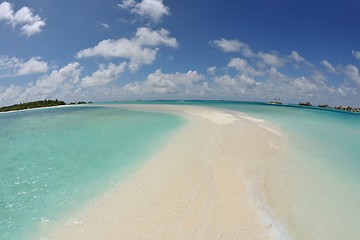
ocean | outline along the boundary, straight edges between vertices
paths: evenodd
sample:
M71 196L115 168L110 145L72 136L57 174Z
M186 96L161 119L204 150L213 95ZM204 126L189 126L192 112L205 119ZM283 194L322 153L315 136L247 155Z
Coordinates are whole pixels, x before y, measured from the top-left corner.
M132 172L140 163L166 142L167 137L186 122L178 117L158 113L130 111L116 108L71 106L58 108L40 109L0 114L0 240L28 239L46 224L57 222L86 202L107 191L128 174Z
M80 206L85 199L90 199L110 188L165 143L169 136L182 126L186 122L178 117L166 114L134 111L96 106L74 106L0 114L0 149L1 153L0 166L0 239L23 239L48 222L56 222L70 212ZM257 120L259 124L267 123L281 133L287 146L271 159L255 159L256 165L260 167L259 176L254 176L255 185L260 184L266 190L255 195L262 198L261 207L286 230L288 234L278 235L277 239L358 239L360 232L358 225L360 221L360 114L322 109L300 107L292 105L277 106L260 103L244 102L192 101L157 101L139 103L144 104L179 104L205 106L237 111Z
M253 190L257 202L266 214L266 223L270 217L276 232L275 239L285 239L300 240L307 239L326 240L347 239L352 240L359 239L360 233L360 175L360 114L328 109L312 107L303 107L296 105L273 105L264 103L248 102L198 101L158 101L150 103L161 104L180 104L213 107L244 113L246 118L253 118L261 128L268 124L277 132L280 131L286 142L286 147L278 154L270 159L256 159L255 165L260 169L258 175L254 176ZM255 192L262 187L266 187L264 192Z
M264 120L283 132L287 142L286 148L273 158L260 160L265 170L265 176L262 176L265 187L267 203L266 209L270 215L278 219L283 226L288 231L290 238L296 240L307 239L326 240L345 239L352 240L359 239L360 233L360 180L360 114L314 108L299 107L291 105L287 106L277 106L255 103L209 103L213 106L243 112L260 120Z

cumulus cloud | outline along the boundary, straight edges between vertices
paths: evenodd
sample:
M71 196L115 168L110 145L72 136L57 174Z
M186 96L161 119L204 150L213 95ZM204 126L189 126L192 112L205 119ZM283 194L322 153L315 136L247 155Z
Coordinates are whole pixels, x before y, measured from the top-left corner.
M232 58L226 66L237 69L238 73L234 75L228 73L221 76L214 76L210 91L217 98L238 99L247 100L268 101L279 97L285 101L294 103L302 101L309 101L317 103L321 103L326 102L330 104L339 101L339 99L346 99L343 101L349 101L343 96L352 97L357 96L357 92L356 88L351 88L343 86L339 87L330 86L328 82L324 81L324 75L314 67L310 69L306 68L310 70L304 77L300 71L290 76L285 74L276 67L276 65L280 66L282 64L275 64L259 66L259 61L255 61L258 57L246 60L241 58ZM360 82L359 72L353 67L348 67L348 78L359 81ZM292 54L293 59L290 62L302 63L301 65L307 66L306 61L300 55ZM280 56L287 63L289 58Z
M46 25L45 21L38 15L34 15L33 10L26 6L22 8L15 12L13 5L6 1L0 4L0 20L4 21L8 24L12 26L14 29L18 27L20 28L21 34L25 35L29 37L34 34L41 32L43 27Z
M290 86L293 86L295 91L300 93L303 94L310 95L316 93L318 90L317 82L310 81L306 78L304 77L300 77L294 79Z
M58 92L70 94L72 92L63 91L63 89L70 87L79 82L79 79L82 69L77 61L73 63L70 63L66 66L58 70L55 70L49 75L44 76L38 80L34 83L30 84L25 90L25 91L21 93L19 97L19 101L27 101L37 99L43 99L54 98L56 95L59 99L62 96L57 96Z
M17 75L27 75L37 73L44 73L48 71L48 63L44 61L42 61L40 57L34 57L32 58L26 62L17 64L16 67L17 69L18 67Z
M19 86L12 85L7 88L6 88L4 92L0 93L0 106L3 106L12 104L14 100L18 97L21 92L21 87Z
M246 58L250 60L257 61L257 65L263 68L267 66L274 67L281 67L289 63L296 63L295 67L296 66L301 64L309 68L315 67L309 62L305 60L305 58L295 51L292 51L290 55L283 55L275 51L269 52L260 51L256 52L251 49L249 45L236 39L232 39L230 40L222 38L223 39L210 41L210 45L220 50L225 53L233 52L237 52Z
M174 48L178 48L178 44L176 39L169 36L170 34L167 30L163 29L156 31L150 29L145 27L142 27L137 29L135 36L131 39L122 38L115 40L110 39L102 41L95 46L91 48L86 49L79 51L76 55L77 58L84 58L98 56L109 58L124 58L129 59L129 67L131 71L135 71L139 69L142 65L147 64L153 63L156 58L159 49L157 47L162 45Z
M264 53L265 52L260 52L256 55L261 59L262 59L263 63L266 63L264 64L276 67L280 67L284 65L284 61L281 57L276 54Z
M343 99L345 95L353 97L357 95L358 88L351 88L351 83L345 81L343 87L327 85L334 82L332 81L327 82L321 70L307 60L296 51L292 51L288 56L275 51L268 52L262 51L254 51L246 44L237 40L233 40L219 39L209 43L223 52L238 52L242 57L231 58L226 67L235 69L239 72L234 76L228 73L222 76L213 76L213 82L215 85L210 89L214 96L229 98L233 98L254 99L267 101L276 98L282 97L290 102L305 101L312 101L322 102L327 100L330 103L335 101L328 96L332 96L338 100ZM345 77L358 85L360 84L360 74L358 68L350 64L341 72ZM338 73L338 70L324 59L321 63L330 73ZM291 77L285 74L281 71L292 72ZM354 50L352 55L357 56Z
M335 73L337 72L335 68L331 63L324 59L324 60L321 61L321 64L331 73Z
M271 67L267 72L267 75L270 80L275 80L279 82L281 82L288 81L289 79L289 77L288 77L282 73L278 71L275 67Z
M359 70L356 66L352 65L348 65L345 69L345 73L347 77L353 81L353 82L359 86L360 86L360 79Z
M222 38L224 39L210 41L210 44L224 52L238 52L244 47L244 43L241 42L237 40L229 40Z
M216 71L216 66L211 66L213 67L209 67L207 70L208 74L213 75L215 75Z
M73 62L61 68L41 77L37 80L28 84L27 86L17 85L12 85L7 88L0 88L0 105L8 105L21 102L38 100L43 99L52 99L56 98L66 100L73 100L77 101L81 100L90 99L104 100L107 96L111 96L113 99L119 96L124 92L121 87L107 86L110 83L118 79L125 69L126 61L117 65L112 63L105 65L100 65L97 71L85 77L81 78L81 74L83 69L78 62Z
M360 51L356 51L352 50L352 54L356 59L360 60Z
M293 62L295 63L295 67L300 68L299 64L300 65L303 65L310 69L315 67L309 62L302 56L297 52L296 51L292 51L290 55L286 58L285 56L284 58L286 62L288 62L292 63Z
M9 57L5 55L1 56L0 57L0 69L3 73L0 76L1 77L14 77L23 75L27 75L39 73L44 73L48 71L49 67L48 68L48 63L44 61L42 61L40 57L33 57L29 60L24 62L22 59L19 59L15 57Z
M131 83L125 86L124 90L133 94L140 95L147 95L151 94L155 95L162 94L178 94L178 96L185 94L189 96L194 95L203 95L207 90L207 83L202 81L204 77L195 71L189 71L185 73L181 73L177 72L173 74L165 74L159 69L153 73L149 74L147 79L142 82L137 82Z
M215 83L217 87L213 89L213 93L215 93L218 95L222 95L226 97L227 95L234 96L241 93L242 94L251 91L258 85L260 85L255 79L246 74L239 74L234 77L229 76L231 75L225 74L227 75L219 76L214 78L214 83Z
M98 70L91 75L92 76L87 76L82 79L80 85L83 87L90 87L103 86L119 78L120 75L124 72L126 64L126 62L124 62L117 65L110 63L106 66L103 64L100 65Z
M277 67L283 66L286 62L285 59L275 52L273 53L269 53L261 51L257 52L257 53L252 50L247 44L235 39L229 40L222 38L224 39L210 41L210 44L223 52L227 53L228 52L239 52L244 56L251 59L256 59L260 60L259 65L267 65ZM293 57L297 58L297 60L300 60L301 56L295 52L294 52L292 56Z
M233 68L237 69L239 72L247 74L253 76L259 76L263 75L263 73L254 69L251 65L249 65L247 61L245 59L237 58L232 58L228 64L227 66Z
M21 60L15 57L10 57L6 55L2 55L1 57L0 55L0 69L3 70L7 70L12 69L14 68L16 64L18 64Z
M295 51L292 51L291 56L290 54L290 58L296 62L301 63L301 62L305 62L305 60L300 54Z
M230 75L226 74L227 75L219 76L218 76L214 78L214 82L219 85L226 87L231 87L231 88L235 86L236 86L236 81L234 77L233 79Z
M179 47L176 39L169 36L170 32L162 28L158 31L154 31L150 29L145 27L140 27L142 28L138 28L138 29L133 40L142 46L150 46L154 47L159 45L163 45L175 48Z
M137 15L141 17L150 19L154 22L160 22L164 16L170 15L170 12L168 7L163 4L163 0L143 0L139 2L138 2L134 0L123 0L118 6L123 9L129 10L130 12L131 13Z
M29 83L27 86L13 85L10 86L1 93L0 94L0 105L7 105L21 102L38 100L43 99L51 99L55 98L62 99L68 99L73 97L74 92L79 81L79 77L82 69L79 63L75 62L76 63L71 63L64 67L58 70L54 70L51 74L42 76L41 78L34 82Z

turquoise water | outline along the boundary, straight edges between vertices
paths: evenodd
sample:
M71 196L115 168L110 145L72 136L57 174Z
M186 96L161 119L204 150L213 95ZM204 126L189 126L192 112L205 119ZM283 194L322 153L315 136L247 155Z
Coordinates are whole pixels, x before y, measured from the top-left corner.
M296 240L305 239L329 240L334 239L359 239L360 233L359 225L360 221L360 114L356 114L344 112L292 107L285 107L246 103L219 104L211 104L218 107L244 112L254 117L265 120L285 132L288 143L286 150L270 161L266 167L268 171L265 183L268 201L273 215L281 221L289 231L291 238Z
M291 106L276 106L259 103L239 102L193 101L159 101L150 103L161 104L178 104L206 106L220 108L242 112L258 119L263 119L282 132L287 143L286 149L271 159L262 159L256 164L266 170L267 174L263 176L267 202L270 207L266 208L270 216L278 220L288 232L290 239L300 240L304 239L313 240L359 239L360 233L359 225L360 221L360 114L329 110ZM285 233L280 239L288 239Z
M135 112L115 108L77 106L69 107L0 114L0 239L23 239L43 224L58 221L67 212L77 208L83 201L97 195L109 188L123 176L132 171L134 167L165 142L168 135L184 123L182 119L164 114L144 112ZM221 108L245 113L255 118L264 119L283 133L287 143L286 149L275 157L263 162L259 165L267 169L267 175L263 177L271 216L279 220L289 232L291 239L357 239L360 234L360 149L360 114L285 106L275 106L256 103L201 101L158 101L141 103L198 105Z
M164 143L169 134L182 125L184 120L174 116L156 113L129 111L115 108L93 107L76 107L69 107L37 110L0 114L0 238L5 240L29 238L43 224L60 220L63 214L77 208L83 201L111 188L112 184L130 172L138 163Z

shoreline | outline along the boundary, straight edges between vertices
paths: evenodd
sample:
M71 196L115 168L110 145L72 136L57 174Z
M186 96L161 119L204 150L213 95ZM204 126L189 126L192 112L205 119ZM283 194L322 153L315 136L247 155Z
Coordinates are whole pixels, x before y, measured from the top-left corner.
M284 146L284 139L279 131L270 128L261 121L245 116L240 113L206 107L170 105L137 105L103 105L109 107L116 107L134 110L160 112L179 115L188 120L187 124L172 136L169 142L141 166L114 190L102 197L96 204L86 207L68 218L73 219L72 224L52 226L56 230L42 239L206 239L287 239L288 235L280 223L269 214L263 187L266 167L261 161L276 156Z
M32 108L17 110L6 111L0 112L0 114L14 113L28 111L32 111L41 109L45 109L60 108L74 106L72 105L60 105L56 106L42 107L35 108Z

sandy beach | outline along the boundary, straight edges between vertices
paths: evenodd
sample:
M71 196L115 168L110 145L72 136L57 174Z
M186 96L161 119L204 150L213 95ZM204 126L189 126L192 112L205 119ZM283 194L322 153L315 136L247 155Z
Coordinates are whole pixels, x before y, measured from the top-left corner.
M284 146L284 139L279 132L261 122L234 112L209 108L192 106L150 105L118 105L110 107L118 107L141 110L166 112L183 116L187 119L187 124L174 134L166 145L133 173L113 191L107 194L97 203L68 217L73 219L72 223L57 227L46 239L62 240L69 239L227 239L284 239L282 227L266 212L267 205L264 197L266 194L262 188L265 165L261 164L267 159L275 156Z

